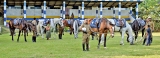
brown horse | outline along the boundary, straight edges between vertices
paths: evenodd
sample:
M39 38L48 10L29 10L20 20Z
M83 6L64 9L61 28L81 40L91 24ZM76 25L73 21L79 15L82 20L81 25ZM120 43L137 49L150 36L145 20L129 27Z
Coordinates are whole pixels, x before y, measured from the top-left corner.
M26 43L27 41L26 39L27 27L30 31L34 29L32 27L34 26L32 24L28 24L26 20L22 19L18 20L16 20L17 22L15 25L14 21L15 19L11 19L9 22L9 27L12 37L12 41L14 41L13 37L15 30L15 29L19 29L19 32L17 42L19 42L19 39L21 31L24 31L24 37ZM34 33L36 33L35 31Z
M70 33L71 36L73 32L73 34L74 34L73 30L74 32L73 25L74 19L74 15L73 12L70 19L68 18L64 20L63 19L63 23L64 27L69 27ZM69 22L71 23L68 23Z
M98 30L99 30L99 40L97 48L98 47L99 48L101 40L102 37L104 37L104 46L106 49L106 38L108 31L109 30L112 37L114 37L114 26L111 22L104 18L101 19L99 25L100 23L99 27L100 26ZM103 36L101 35L105 35Z
M70 19L70 21L70 25L68 22L69 20L65 19L64 21L63 19L63 23L64 27L69 27L70 33L71 36L72 34L74 29L73 28L73 19Z

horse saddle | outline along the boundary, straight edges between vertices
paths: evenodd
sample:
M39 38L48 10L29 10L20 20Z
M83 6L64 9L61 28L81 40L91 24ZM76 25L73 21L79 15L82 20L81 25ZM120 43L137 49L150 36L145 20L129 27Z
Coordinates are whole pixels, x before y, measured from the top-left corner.
M21 23L21 20L19 19L14 19L13 21L15 26L16 25L17 25Z
M116 26L121 27L126 27L125 19L115 19Z
M97 24L95 23L97 23L96 20L97 19L93 19L90 24L91 28L97 28Z
M145 21L141 19L137 19L137 20L139 24L139 26L145 26Z
M73 19L71 19L67 21L69 25L72 25L73 23Z
M48 19L49 20L45 19L43 22L43 25L46 26L47 26L47 22L50 20Z

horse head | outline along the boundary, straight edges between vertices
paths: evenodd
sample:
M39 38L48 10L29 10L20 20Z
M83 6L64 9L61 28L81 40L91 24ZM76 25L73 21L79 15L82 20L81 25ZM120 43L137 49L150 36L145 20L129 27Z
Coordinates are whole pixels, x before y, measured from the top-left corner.
M49 19L47 19L46 24L50 24L51 20Z
M30 22L27 23L28 26L27 26L30 32L33 31L33 34L37 34L37 26Z
M59 22L58 23L62 26L60 27L64 27L63 20L61 17Z
M104 18L102 18L101 21L100 25L101 24L100 30L102 28L106 29L104 28L107 28L110 32L111 36L114 37L114 28L115 30L114 24L111 23L108 19Z

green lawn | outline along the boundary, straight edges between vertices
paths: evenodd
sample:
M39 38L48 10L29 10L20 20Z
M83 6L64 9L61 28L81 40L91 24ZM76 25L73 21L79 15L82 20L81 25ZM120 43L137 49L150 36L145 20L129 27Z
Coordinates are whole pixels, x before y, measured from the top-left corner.
M73 36L74 35L69 35L69 33L65 33L62 40L56 39L51 39L49 40L43 39L39 36L36 43L33 43L31 40L31 33L27 38L28 42L25 42L23 36L20 37L20 41L19 42L15 41L17 40L17 36L13 37L15 38L13 42L11 39L11 35L10 37L8 33L6 34L0 35L0 58L143 58L141 57L148 58L159 58L160 56L160 42L159 38L160 36L156 36L155 35L154 40L151 46L145 46L141 44L143 43L137 43L134 45L128 45L130 44L126 42L126 36L124 41L125 43L126 44L122 46L118 44L120 44L120 41L121 37L116 35L120 34L118 33L117 32L114 38L109 38L111 39L107 40L107 49L103 48L102 44L100 48L101 49L97 49L97 45L98 41L96 40L90 40L90 51L82 51L82 36L81 32L78 39L74 39Z

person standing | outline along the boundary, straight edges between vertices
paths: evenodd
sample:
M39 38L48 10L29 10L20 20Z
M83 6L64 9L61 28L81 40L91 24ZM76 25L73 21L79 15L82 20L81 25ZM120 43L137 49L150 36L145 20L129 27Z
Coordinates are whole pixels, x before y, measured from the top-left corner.
M149 46L151 43L151 37L152 33L151 35L152 32L150 26L151 25L148 25L147 34L147 42L146 46Z
M89 40L90 34L92 31L90 25L86 22L88 22L88 19L85 19L83 24L81 25L79 29L82 30L83 34L83 35L82 39L83 37L82 44L83 51L89 51ZM86 44L86 48L85 50L85 46Z
M31 27L34 29L33 32L32 41L35 42L36 42L36 36L37 28L36 24L37 26L36 18L34 18L34 20L32 22L33 26ZM29 26L28 25L28 27L29 27Z
M46 37L48 41L50 37L51 38L50 26L50 24L47 24L46 29Z

